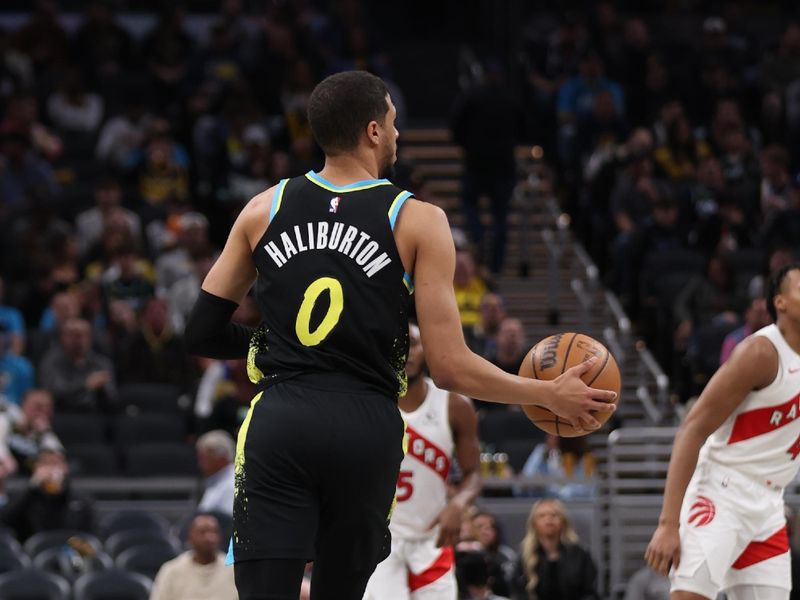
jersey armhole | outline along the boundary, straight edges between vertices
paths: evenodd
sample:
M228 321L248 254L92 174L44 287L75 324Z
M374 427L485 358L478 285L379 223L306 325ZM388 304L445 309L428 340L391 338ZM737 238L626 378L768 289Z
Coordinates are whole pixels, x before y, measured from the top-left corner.
M269 219L269 223L271 223L280 208L283 199L284 191L289 179L282 179L278 184L272 202L270 210Z
M393 200L388 211L388 217L391 230L394 231L397 218L402 207L407 200L412 197L412 193L408 191L401 191ZM413 294L414 290L413 280L407 272L404 272L403 277L403 282L407 289L409 294Z

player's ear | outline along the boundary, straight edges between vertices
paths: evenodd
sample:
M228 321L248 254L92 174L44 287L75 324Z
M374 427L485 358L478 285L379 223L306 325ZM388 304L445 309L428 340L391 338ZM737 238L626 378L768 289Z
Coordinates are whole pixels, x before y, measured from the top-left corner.
M370 121L368 125L366 130L368 139L373 146L380 146L380 127L377 121Z
M785 310L786 303L785 299L782 294L778 294L774 297L773 301L777 312L781 312Z

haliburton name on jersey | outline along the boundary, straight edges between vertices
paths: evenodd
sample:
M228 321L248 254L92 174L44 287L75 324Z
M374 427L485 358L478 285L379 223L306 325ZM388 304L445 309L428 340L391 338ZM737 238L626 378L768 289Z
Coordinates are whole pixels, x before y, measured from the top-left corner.
M379 244L368 234L351 225L346 226L340 222L329 223L322 221L316 223L308 222L305 230L299 225L293 226L293 237L286 231L279 233L282 250L275 241L268 242L264 247L269 256L280 269L295 255L310 250L324 250L337 251L354 260L370 278L392 262L386 251L376 255L380 249Z

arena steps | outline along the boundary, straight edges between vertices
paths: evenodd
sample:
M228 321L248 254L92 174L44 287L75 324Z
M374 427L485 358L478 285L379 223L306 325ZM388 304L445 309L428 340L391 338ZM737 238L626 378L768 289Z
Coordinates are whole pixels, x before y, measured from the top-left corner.
M604 341L604 329L615 325L610 318L602 288L589 292L588 310L584 310L571 285L582 270L571 235L567 233L557 271L557 292L551 302L550 294L549 253L541 232L545 228L555 228L553 210L547 210L542 195L533 194L524 199L520 194L513 199L508 221L507 252L504 271L496 280L497 288L505 297L509 314L520 318L525 326L527 347L550 334L562 331L580 331ZM414 174L423 180L424 199L445 209L452 226L464 229L465 221L461 206L462 151L452 142L448 129L427 128L404 131L401 138L401 158L414 165ZM641 369L633 340L621 340L624 357L620 365L623 376L622 402L618 413L625 425L647 425L652 423L637 395L642 384L654 398L656 393L654 382L643 381L640 377ZM531 148L522 146L516 152L521 174L530 172L532 161ZM492 220L488 198L481 200L481 217L485 227L490 228ZM519 274L522 263L527 263L528 274L525 278ZM559 321L555 324L550 320L553 315L551 308L557 308Z

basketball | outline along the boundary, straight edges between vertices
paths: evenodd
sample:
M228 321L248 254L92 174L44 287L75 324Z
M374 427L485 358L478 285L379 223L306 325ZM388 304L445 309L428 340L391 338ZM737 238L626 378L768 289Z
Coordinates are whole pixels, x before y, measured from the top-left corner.
M571 332L552 335L538 342L526 355L519 370L519 376L544 380L553 380L570 368L580 364L593 356L599 357L598 363L591 369L580 378L591 387L617 392L615 403L619 401L621 385L621 378L619 368L613 356L603 344L589 336ZM539 428L549 433L563 437L575 437L585 435L590 432L578 432L571 425L546 408L533 405L526 405L521 407L531 421ZM611 411L593 415L603 424L611 415Z

